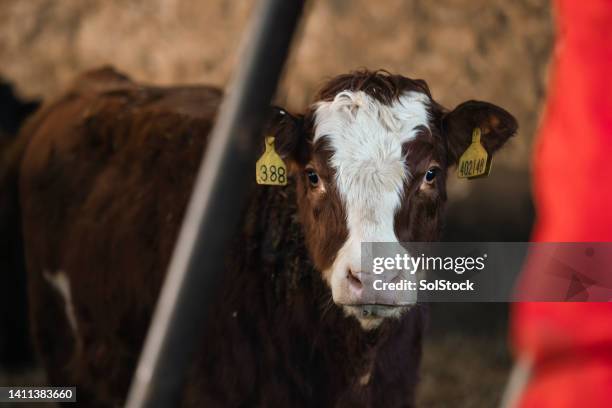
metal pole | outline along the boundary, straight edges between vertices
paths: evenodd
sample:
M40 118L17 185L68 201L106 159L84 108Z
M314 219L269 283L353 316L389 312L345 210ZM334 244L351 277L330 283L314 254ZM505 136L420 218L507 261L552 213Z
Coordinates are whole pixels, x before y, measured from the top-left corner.
M127 408L158 407L178 407L185 378L196 348L204 343L201 330L206 320L216 285L215 276L223 271L225 246L232 237L248 186L253 182L255 159L261 145L260 131L290 47L292 37L298 24L305 0L265 0L260 3L243 38L238 67L222 104L201 165L168 271L127 399Z

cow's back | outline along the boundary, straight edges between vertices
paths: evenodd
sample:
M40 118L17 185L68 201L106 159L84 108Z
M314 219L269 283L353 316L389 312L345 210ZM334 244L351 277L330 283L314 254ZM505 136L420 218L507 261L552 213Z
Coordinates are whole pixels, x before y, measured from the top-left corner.
M110 395L124 389L129 382L117 368L133 365L149 319L173 246L221 96L220 91L207 87L188 87L160 88L140 86L109 68L88 73L79 78L69 92L41 110L19 136L28 142L21 165L20 186L27 268L30 280L30 303L34 336L52 381L58 383L77 383L91 386Z

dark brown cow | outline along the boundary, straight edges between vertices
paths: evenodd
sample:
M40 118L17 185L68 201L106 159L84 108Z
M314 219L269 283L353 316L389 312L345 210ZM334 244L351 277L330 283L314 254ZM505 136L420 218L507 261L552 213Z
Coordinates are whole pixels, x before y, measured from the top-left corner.
M425 82L379 72L363 71L337 77L328 82L305 114L295 116L278 109L269 127L276 138L276 149L288 164L290 175L287 187L253 186L222 275L224 279L207 328L205 344L189 372L183 406L413 406L424 319L422 306L396 307L361 303L360 241L426 241L438 238L447 172L470 142L472 128L483 129L483 145L492 153L516 132L516 120L504 110L488 103L469 101L449 112L433 100ZM41 110L20 136L29 142L21 163L20 184L33 329L52 384L77 384L80 400L88 405L113 406L123 402L177 233L221 95L219 90L207 87L159 88L141 86L108 69L85 74L63 98Z

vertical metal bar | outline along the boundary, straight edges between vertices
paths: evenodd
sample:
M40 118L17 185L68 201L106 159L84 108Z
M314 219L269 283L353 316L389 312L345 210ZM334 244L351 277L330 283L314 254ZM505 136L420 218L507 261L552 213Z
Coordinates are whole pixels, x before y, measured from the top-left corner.
M221 106L193 191L168 271L129 393L126 406L130 408L178 406L185 377L197 347L205 344L201 330L206 320L215 288L215 276L223 272L225 248L232 236L247 190L253 179L255 158L260 146L260 131L290 47L292 37L298 24L305 0L265 0L260 3L243 38L238 67Z

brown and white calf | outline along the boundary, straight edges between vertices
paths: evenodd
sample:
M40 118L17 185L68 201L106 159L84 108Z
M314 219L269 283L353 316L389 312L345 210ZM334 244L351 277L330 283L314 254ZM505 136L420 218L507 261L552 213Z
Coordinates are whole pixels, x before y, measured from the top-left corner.
M276 138L276 149L288 165L290 175L287 187L253 186L232 246L228 249L223 281L207 327L202 349L189 372L183 406L413 406L424 323L423 306L399 307L355 303L360 291L360 243L366 241L430 241L439 238L447 172L470 143L472 128L481 127L484 147L492 154L516 132L517 122L507 111L486 102L467 101L450 112L434 101L425 82L387 73L362 71L330 79L304 114L296 115L277 109L269 128ZM20 137L27 141L20 166L20 190L27 265L30 281L30 309L37 346L52 384L77 384L80 401L87 406L113 406L124 399L206 142L222 93L210 87L153 88L139 85L107 68L83 75L63 98L45 107L32 119Z

